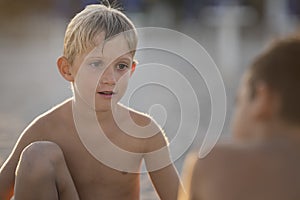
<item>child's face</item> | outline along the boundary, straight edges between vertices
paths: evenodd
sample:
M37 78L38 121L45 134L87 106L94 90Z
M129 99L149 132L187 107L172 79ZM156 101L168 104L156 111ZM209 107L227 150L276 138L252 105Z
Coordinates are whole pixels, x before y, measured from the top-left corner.
M255 86L255 94L251 96L249 81L251 74L249 72L244 75L241 86L238 91L237 100L235 111L232 123L232 130L235 137L239 139L259 139L261 135L266 134L266 130L271 130L274 124L278 124L281 120L278 114L280 106L280 99L277 93L271 88L263 81L256 81Z
M240 88L239 88L237 93L236 100L235 111L233 116L232 125L233 136L236 138L243 139L250 137L252 133L251 132L253 129L253 118L251 112L252 102L249 94L248 77L249 76L245 75L242 80Z
M75 74L74 83L74 89L75 95L79 95L82 99L97 111L110 109L112 104L113 105L118 102L125 93L131 73L131 69L133 62L133 56L126 40L122 34L105 41L104 40L104 33L97 36L96 40L97 46L93 49L82 55L76 57L72 66L72 73Z

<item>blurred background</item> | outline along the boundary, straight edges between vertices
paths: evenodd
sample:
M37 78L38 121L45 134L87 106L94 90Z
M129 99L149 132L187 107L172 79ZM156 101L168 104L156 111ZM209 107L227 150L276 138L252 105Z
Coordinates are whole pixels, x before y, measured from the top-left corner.
M69 84L60 77L56 67L56 59L62 54L64 31L70 19L87 5L100 2L91 0L29 0L25 1L17 0L0 0L0 104L0 166L5 161L22 131L34 118L72 95ZM297 31L300 18L300 1L296 0L142 0L119 0L110 2L123 9L137 27L162 27L172 29L185 34L201 44L217 64L223 78L227 95L227 114L224 128L221 137L226 140L231 138L229 124L233 108L235 95L241 75L255 56L264 49L268 41ZM188 124L193 122L192 118L181 120L180 115L180 108L177 104L176 95L168 94L167 90L157 87L143 87L130 97L129 106L150 114L161 124L170 140L174 137L175 130L180 122ZM210 97L206 85L202 78L193 76L193 67L186 63L186 67L179 70L191 84L197 96L201 113L198 132L189 150L198 149L200 146L209 123L211 111ZM154 193L146 175L142 175L141 199L153 199L157 198ZM141 58L142 63L169 59L169 65L182 63L166 53L152 52L153 58L149 60ZM181 174L182 165L186 152L174 163ZM132 76L133 83L143 76ZM151 106L156 104L165 105L163 109ZM161 98L154 98L151 93ZM181 87L180 83L174 87Z

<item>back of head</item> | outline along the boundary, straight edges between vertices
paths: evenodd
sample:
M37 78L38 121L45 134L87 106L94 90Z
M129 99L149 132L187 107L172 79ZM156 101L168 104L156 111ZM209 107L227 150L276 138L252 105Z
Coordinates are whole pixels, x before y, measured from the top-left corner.
M300 124L300 108L299 104L300 100L300 36L295 35L287 38L277 40L262 54L255 60L250 69L250 73L249 83L251 95L253 98L255 95L255 87L258 82L262 81L266 84L279 95L280 101L279 117L283 120L289 123L296 124Z
M130 49L135 50L137 45L137 35L135 27L128 17L119 10L111 7L110 5L94 4L96 5L90 5L76 15L70 22L66 30L64 41L64 55L70 63L73 63L75 56L84 52L88 49L96 46L95 39L96 36L103 32L105 33L105 39L108 39L121 33L125 31L125 37L128 43Z

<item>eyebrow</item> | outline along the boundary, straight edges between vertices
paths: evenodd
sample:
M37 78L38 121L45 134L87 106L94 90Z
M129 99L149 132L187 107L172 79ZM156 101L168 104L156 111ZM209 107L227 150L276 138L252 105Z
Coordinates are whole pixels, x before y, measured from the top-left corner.
M132 55L132 53L131 52L127 52L127 53L122 54L119 56L115 58L114 59L114 60L123 59L128 59L129 61L133 60ZM94 54L93 56L93 54L89 56L89 53L86 57L86 59L104 59L105 61L105 57L102 56L96 53L96 55Z
M104 65L104 61L100 58L102 57L89 57L87 58L86 58L84 62L87 64L92 64L90 63L96 62L100 64L100 65Z
M85 59L103 59L103 57L95 56L91 56L93 57L88 57Z
M102 57L87 57L85 60L85 62L89 62L94 61L100 62L102 65L104 62Z

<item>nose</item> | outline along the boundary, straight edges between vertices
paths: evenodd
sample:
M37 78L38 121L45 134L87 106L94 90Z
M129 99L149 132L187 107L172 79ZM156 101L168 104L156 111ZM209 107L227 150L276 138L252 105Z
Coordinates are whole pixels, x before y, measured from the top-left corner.
M114 85L116 84L116 80L114 71L113 67L107 67L101 76L100 81L101 79L101 83L110 85Z

